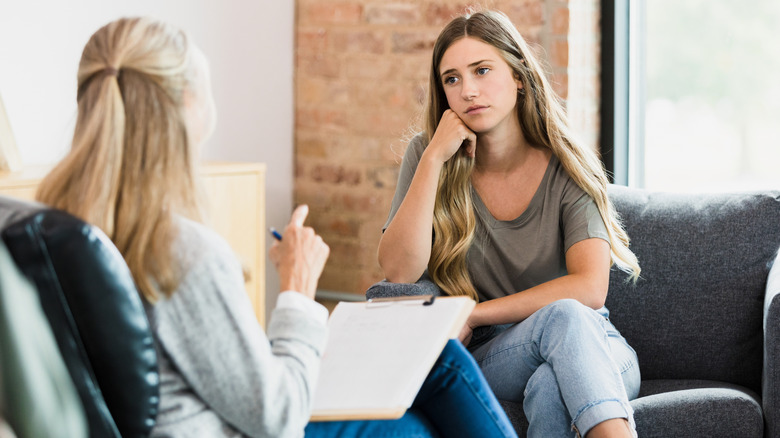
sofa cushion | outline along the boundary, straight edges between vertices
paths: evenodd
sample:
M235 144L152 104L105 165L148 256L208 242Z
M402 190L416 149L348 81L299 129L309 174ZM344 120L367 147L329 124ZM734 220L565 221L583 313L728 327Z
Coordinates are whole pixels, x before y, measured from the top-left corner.
M627 275L612 269L607 303L612 321L637 352L643 379L703 379L734 383L760 393L763 346L762 316L767 275L780 245L780 192L717 194L679 194L655 193L611 185L609 195L621 215L642 269L641 278L635 285L626 281Z
M653 380L642 382L641 396L631 402L639 436L661 438L695 436L763 437L763 417L759 399L756 394L744 387L718 382L695 380ZM521 438L527 435L528 422L525 416L522 403L500 400L501 405Z
M743 387L716 382L696 380L651 380L642 382L640 397L631 403L635 411L634 415L640 437L708 436L751 437L763 437L764 421L759 397L751 391Z

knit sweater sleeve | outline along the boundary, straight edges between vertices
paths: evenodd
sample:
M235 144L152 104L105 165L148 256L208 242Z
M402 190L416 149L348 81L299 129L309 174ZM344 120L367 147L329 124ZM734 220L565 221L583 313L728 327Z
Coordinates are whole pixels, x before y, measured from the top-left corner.
M271 316L267 336L258 324L245 291L240 264L225 241L209 230L197 224L185 222L180 233L177 249L185 274L179 287L173 295L155 306L155 331L163 349L194 393L222 419L243 434L259 437L278 437L301 436L309 418L320 358L325 342L326 328L322 322L309 317L304 311L293 308L277 308Z

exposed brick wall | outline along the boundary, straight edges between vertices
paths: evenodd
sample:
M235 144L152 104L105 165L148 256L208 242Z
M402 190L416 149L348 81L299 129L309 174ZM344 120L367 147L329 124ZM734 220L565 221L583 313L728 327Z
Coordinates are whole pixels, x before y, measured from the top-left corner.
M399 163L409 137L420 128L419 119L425 94L431 48L440 30L452 17L461 13L472 3L459 1L363 0L297 0L296 49L295 204L308 203L311 209L308 223L315 227L331 248L331 256L320 283L322 289L359 293L383 277L376 259L376 250L395 187ZM570 56L570 48L597 50L597 25L587 28L587 23L597 23L597 0L496 0L479 4L506 12L526 39L542 51L549 65L556 90L561 96L577 102L577 117L582 117L597 105L597 54ZM575 120L576 129L588 131L582 137L589 140L597 137L597 125L588 120ZM583 43L574 32L583 32ZM576 59L577 69L570 66Z

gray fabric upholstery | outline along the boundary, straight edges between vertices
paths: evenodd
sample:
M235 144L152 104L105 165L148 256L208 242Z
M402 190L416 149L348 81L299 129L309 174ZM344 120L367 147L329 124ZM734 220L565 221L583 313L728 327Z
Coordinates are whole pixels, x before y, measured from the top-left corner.
M780 437L780 253L776 258L769 275L765 300L763 319L764 323L764 348L762 390L763 405L766 428L766 436L773 437Z
M426 273L415 283L391 283L385 280L372 285L366 292L366 298L369 299L394 297L420 295L431 295L438 296L443 295L441 291L430 278Z
M615 269L611 272L607 303L611 320L637 352L643 379L640 397L633 402L639 437L707 436L780 437L780 266L775 262L780 246L780 192L700 194L657 193L610 185L609 195L621 216L642 269L642 278L635 284L627 282L627 275ZM378 283L369 289L367 297L415 293L436 286L425 278L413 286ZM521 404L501 401L520 436L524 436L528 425Z
M622 216L634 250L643 269L642 278L634 285L626 282L624 274L613 270L607 303L612 321L638 353L643 379L641 398L634 402L638 421L653 425L651 436L661 436L684 427L703 435L714 429L720 436L761 436L765 422L765 436L778 436L777 402L780 386L777 370L780 353L777 345L780 308L771 302L779 287L768 293L768 279L775 260L780 246L780 193L681 194L655 193L615 186L610 188L610 196ZM734 385L727 396L713 383L709 395L705 387L644 399L656 381L711 381ZM761 408L764 421L750 421L749 406ZM746 429L727 431L726 427L738 426L723 419L742 418L738 424ZM720 419L716 430L708 419ZM743 398L727 399L741 391ZM765 338L764 321L768 324Z
M640 397L632 402L638 432L640 437L690 437L694 436L707 437L761 437L764 428L761 403L758 395L742 387L721 382L694 380L644 380Z
M780 195L745 194L683 195L651 193L614 186L609 194L623 218L633 249L643 269L642 277L635 285L626 283L623 273L612 272L607 303L612 321L637 351L644 379L701 379L731 382L760 392L763 348L762 324L765 290L769 269L780 245Z

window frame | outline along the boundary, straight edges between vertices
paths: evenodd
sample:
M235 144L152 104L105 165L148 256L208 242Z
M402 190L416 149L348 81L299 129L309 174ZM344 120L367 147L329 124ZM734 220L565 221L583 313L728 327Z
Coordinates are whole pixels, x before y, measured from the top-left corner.
M645 50L645 27L644 20L645 0L601 0L601 90L600 139L601 157L611 183L627 186L644 187L643 157L644 152Z

